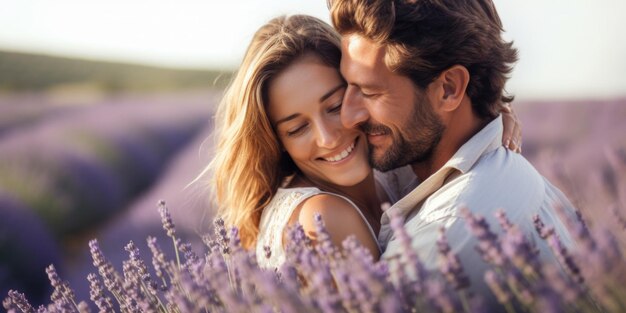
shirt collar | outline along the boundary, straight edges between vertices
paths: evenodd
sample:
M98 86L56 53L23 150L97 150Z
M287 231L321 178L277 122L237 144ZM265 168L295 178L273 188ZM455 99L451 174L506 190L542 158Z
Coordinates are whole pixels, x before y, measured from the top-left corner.
M417 187L395 203L390 209L400 210L404 216L418 203L440 188L444 184L447 177L454 171L458 171L462 174L467 173L475 164L481 156L496 149L501 146L503 125L501 116L498 116L458 149L456 153L438 170L429 177L420 183Z
M471 169L480 157L484 154L494 150L501 146L503 126L502 125L502 117L498 116L458 149L456 153L452 157L439 171L449 168L453 168L464 174Z
M413 210L417 204L437 190L445 183L445 179L452 171L457 170L464 174L472 168L481 156L496 149L501 146L503 126L501 116L498 116L463 145L457 151L449 161L440 169L424 181L419 184L414 190L398 201L391 207L385 210L381 218L381 227L378 240L383 250L393 234L390 225L390 214L396 214L404 218Z

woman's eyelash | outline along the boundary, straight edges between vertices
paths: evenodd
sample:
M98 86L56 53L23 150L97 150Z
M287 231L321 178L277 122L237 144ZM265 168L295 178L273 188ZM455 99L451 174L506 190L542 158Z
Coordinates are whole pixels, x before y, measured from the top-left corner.
M299 127L294 130L286 131L286 135L290 137L293 136L295 136L302 132L307 126L308 125L304 125ZM335 113L339 112L342 106L342 102L339 102L339 103L332 107L328 109L328 112L331 113Z
M286 132L287 136L292 136L296 135L302 131L307 126L305 125L302 126L297 128L297 129L290 131L288 131Z
M342 106L342 102L339 103L335 106L329 109L329 112L336 112L340 110Z

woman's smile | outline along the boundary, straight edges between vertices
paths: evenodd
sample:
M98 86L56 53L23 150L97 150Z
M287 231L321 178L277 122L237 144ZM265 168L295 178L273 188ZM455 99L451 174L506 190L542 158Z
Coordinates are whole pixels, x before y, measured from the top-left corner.
M354 150L358 141L358 136L354 141L349 144L348 146L338 153L334 154L329 157L322 157L317 159L319 159L332 164L337 165L345 163L351 159L352 159L353 154L352 153Z

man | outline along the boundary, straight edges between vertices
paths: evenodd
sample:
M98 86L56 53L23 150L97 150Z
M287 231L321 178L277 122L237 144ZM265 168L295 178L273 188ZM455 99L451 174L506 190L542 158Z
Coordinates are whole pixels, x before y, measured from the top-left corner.
M341 113L342 122L347 127L361 128L367 135L372 166L381 171L388 171L407 165L411 166L419 184L383 214L380 241L384 248L383 258L399 254L401 247L393 236L389 226L390 212L400 215L412 240L412 246L429 269L437 268L438 260L436 242L439 235L439 229L443 228L453 251L458 254L472 284L478 292L486 292L483 276L487 266L475 249L477 241L470 233L460 211L462 207L485 217L494 231L501 231L494 215L497 209L503 209L511 222L518 225L537 246L543 258L554 262L547 244L536 234L531 216L538 214L546 224L554 226L563 241L569 244L571 239L566 227L554 210L556 204L571 213L572 207L568 200L544 178L520 155L502 147L502 121L497 112L499 104L512 102L512 97L504 96L504 86L513 64L517 59L517 53L510 43L502 40L503 27L494 6L489 0L395 0L337 0L332 3L331 14L333 24L343 37L341 71L348 84Z

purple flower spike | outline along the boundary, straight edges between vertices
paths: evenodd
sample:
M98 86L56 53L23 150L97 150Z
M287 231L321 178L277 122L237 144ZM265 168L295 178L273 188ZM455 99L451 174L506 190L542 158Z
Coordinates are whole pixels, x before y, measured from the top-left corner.
M544 267L544 272L546 277L545 282L549 287L562 297L565 303L572 303L576 302L579 298L584 296L583 291L580 285L571 283L571 281L565 278L560 270L555 266L549 265Z
M518 300L520 300L524 304L528 306L532 304L534 300L534 295L518 268L509 268L505 274L505 279L507 283L511 288L512 291L513 289Z
M513 225L508 219L503 209L498 209L495 213L496 218L498 221L504 232L508 231Z
M336 251L336 248L332 242L330 235L327 231L323 220L320 214L317 212L314 216L315 225L316 229L317 243L316 250L317 248L318 253L324 257L330 257L334 255Z
M104 289L101 283L96 274L90 273L87 277L90 284L90 299L95 303L98 308L100 313L105 313L114 312L112 303L110 298L104 295Z
M132 265L137 272L141 281L144 283L150 294L155 295L157 286L155 282L152 279L149 273L146 265L144 261L140 256L139 250L134 244L131 240L125 248L128 253L129 251L129 257Z
M230 232L230 245L232 250L236 251L240 249L241 249L241 241L239 233L239 229L236 227L231 227Z
M10 296L4 302L3 300L3 304L7 310L7 311L13 308L13 306L17 307L19 309L23 312L32 312L33 308L26 298L25 295L14 290L10 290L8 294ZM10 298L10 301L7 300Z
M460 290L469 287L470 283L468 276L465 273L457 255L452 252L447 240L444 227L439 229L440 235L437 241L437 246L440 257L440 270L448 282L452 285L455 290Z
M403 253L404 261L407 265L411 267L412 273L406 273L414 276L416 281L420 282L424 282L427 277L427 272L423 264L416 253L411 244L411 238L404 227L404 221L401 216L392 213L391 218L390 225L393 231L394 235L400 242L402 247Z
M51 285L54 289L51 299L54 302L60 301L63 299L68 303L75 303L75 298L74 291L70 287L68 282L62 281L57 272L54 266L55 265L51 265L46 268L46 272L50 281Z
M96 239L92 239L94 240L89 241L90 252L93 260L93 264L95 267L99 268L104 265L106 261L99 247L98 241Z
M402 248L402 253L398 255L396 260L391 260L390 267L391 272L390 281L398 291L398 295L408 308L418 305L419 300L416 295L422 295L427 291L426 282L429 278L429 274L424 265L419 258L411 243L411 238L404 227L404 222L402 217L392 211L390 225L397 240L399 241Z
M152 262L155 273L158 278L160 278L163 283L160 287L161 290L164 290L166 288L165 279L165 274L168 273L168 269L169 267L164 255L164 254L160 248L155 237L147 237L147 244L150 249L152 253Z
M494 295L495 295L499 303L504 304L510 303L511 299L511 294L508 290L504 283L496 273L492 270L487 270L484 277L485 281Z
M104 284L108 290L118 297L117 299L120 304L120 309L125 309L126 304L125 295L122 288L121 279L118 274L110 263L106 261L103 254L99 247L98 241L94 239L89 242L90 250L92 257L94 266L98 268L98 271L101 277L103 278Z
M61 288L62 288L62 282L58 275L54 266L52 265L51 265L46 268L46 272L51 285L54 289L54 290L51 296L51 301L55 302L61 299L63 296Z
M462 310L447 291L444 284L440 280L429 279L426 284L426 288L427 296L431 306L441 312L451 313L454 312L458 312Z
M91 312L89 306L86 302L82 301L78 303L77 308L78 312L81 313L89 313Z
M548 243L552 250L554 254L566 270L572 279L577 283L583 283L584 281L579 268L574 259L566 248L563 244L559 237L556 233L552 232L551 236L547 238Z
M161 216L161 219L164 230L166 231L168 236L174 238L176 233L175 230L175 226L172 220L171 216L167 207L165 201L161 200L159 201L158 202L158 210Z
M530 275L532 277L541 277L541 269L538 257L538 250L533 246L530 243L517 225L513 225L505 234L501 242L503 252L514 265L526 275Z
M230 254L231 251L230 246L230 239L227 232L224 221L222 218L218 218L214 220L214 224L215 228L214 230L217 238L217 242L221 248L222 250L222 254Z
M546 227L541 219L538 214L534 214L532 217L533 223L537 232L541 238L545 240L546 239L553 233L554 233L554 229Z
M476 248L486 263L499 267L501 267L506 263L506 258L503 253L496 234L491 231L487 222L482 216L472 214L468 208L464 207L460 209L461 215L465 220L467 226L470 232L477 238L478 242Z
M577 243L581 245L583 253L588 254L593 252L596 248L596 243L587 226L579 210L575 211L576 216L574 221L569 214L566 213L563 207L559 205L555 205L554 208L557 213L566 223L568 228L574 236Z

